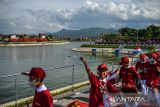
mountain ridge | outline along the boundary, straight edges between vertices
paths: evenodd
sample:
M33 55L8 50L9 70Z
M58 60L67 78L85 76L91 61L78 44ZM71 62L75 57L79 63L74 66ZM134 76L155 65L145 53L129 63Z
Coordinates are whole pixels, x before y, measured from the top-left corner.
M55 36L64 37L94 37L98 36L103 33L116 33L118 30L110 28L111 29L107 29L98 27L93 27L91 28L85 28L78 30L73 30L63 29L57 32L51 33L54 34Z

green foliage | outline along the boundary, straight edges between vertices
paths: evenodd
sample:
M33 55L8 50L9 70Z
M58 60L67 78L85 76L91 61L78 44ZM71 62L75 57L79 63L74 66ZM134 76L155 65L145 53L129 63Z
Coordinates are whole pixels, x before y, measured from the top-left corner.
M154 39L158 39L159 41L160 37L160 26L151 25L149 26L145 29L137 29L125 27L126 28L121 28L117 31L119 32L115 34L116 33L112 34L114 33L102 33L101 35L103 39L107 40L111 39L109 40L120 40L118 39L124 40L128 40L137 41L137 39L143 41L143 40Z
M118 48L120 46L118 45L103 45L91 44L82 44L81 47L85 47L98 48Z
M121 35L126 36L135 37L137 34L137 30L136 29L125 27L127 28L123 28L119 29L119 33L121 33Z

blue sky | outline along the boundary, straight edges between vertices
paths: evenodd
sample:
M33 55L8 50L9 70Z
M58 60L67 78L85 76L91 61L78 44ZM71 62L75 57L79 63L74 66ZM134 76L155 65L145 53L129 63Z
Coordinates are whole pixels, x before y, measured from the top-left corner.
M152 24L160 25L160 0L0 0L0 33L35 33L54 32L58 31L62 29L77 29L93 27L113 28L117 29L121 27L136 27L140 28L145 27Z

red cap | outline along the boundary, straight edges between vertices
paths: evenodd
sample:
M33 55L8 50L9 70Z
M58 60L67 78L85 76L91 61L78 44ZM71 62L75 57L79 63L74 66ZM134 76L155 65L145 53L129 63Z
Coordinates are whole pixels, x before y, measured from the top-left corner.
M100 64L97 68L97 70L101 71L102 70L108 70L107 64Z
M157 57L156 53L152 53L151 52L150 57L152 57L156 59Z
M160 52L156 52L157 56L160 57Z
M140 54L140 58L146 58L146 54Z
M121 58L121 62L118 64L121 64L129 62L129 58L126 56L125 56Z
M30 70L29 77L31 77L32 76L36 78L40 78L42 82L45 76L46 76L45 72L42 68L38 67L34 67Z

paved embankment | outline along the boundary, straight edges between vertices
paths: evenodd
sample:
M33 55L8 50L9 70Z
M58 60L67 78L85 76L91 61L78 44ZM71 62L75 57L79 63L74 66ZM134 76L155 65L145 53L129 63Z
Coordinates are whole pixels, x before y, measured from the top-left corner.
M74 48L71 50L78 52L92 52L92 49L96 49L96 52L101 52L99 53L103 52L101 53L106 52L115 52L116 48ZM132 54L134 50L135 51L137 50L133 49L122 49L121 53L128 54Z
M7 44L0 44L0 47L9 47L22 46L42 46L55 45L62 45L70 43L68 42L54 42L56 43L52 42L51 43L49 42L39 42L41 43L38 42L36 43L29 43L31 44L28 43L24 44L26 43L15 44L11 43Z
M83 92L78 92L74 94L71 96L65 97L62 99L55 101L54 102L54 107L65 107L77 99L85 102L88 102L89 96L89 92L87 91Z

